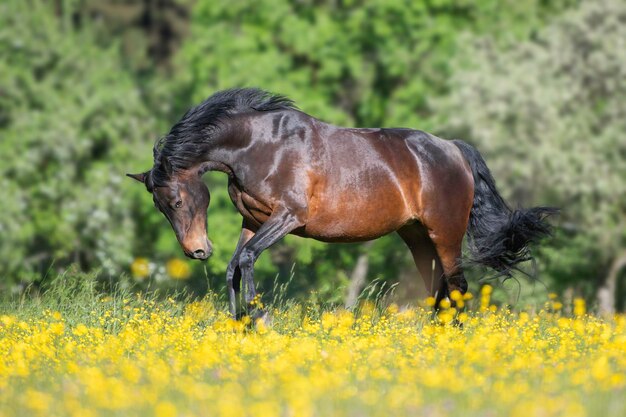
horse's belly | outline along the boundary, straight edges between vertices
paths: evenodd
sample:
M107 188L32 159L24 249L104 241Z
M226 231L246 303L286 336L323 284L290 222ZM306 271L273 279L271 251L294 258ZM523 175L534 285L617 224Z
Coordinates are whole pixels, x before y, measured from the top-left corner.
M412 220L413 214L408 203L404 199L401 193L388 192L376 197L366 199L349 195L344 195L336 200L325 202L321 201L311 208L310 215L305 226L298 234L323 241L334 242L349 242L371 240L393 232Z
M294 231L294 234L304 237L311 238L321 241L326 242L348 243L349 242L361 242L375 239L395 231L399 229L406 222L383 225L377 225L373 228L371 224L366 226L351 224L346 221L325 226L315 223L307 225L302 229Z

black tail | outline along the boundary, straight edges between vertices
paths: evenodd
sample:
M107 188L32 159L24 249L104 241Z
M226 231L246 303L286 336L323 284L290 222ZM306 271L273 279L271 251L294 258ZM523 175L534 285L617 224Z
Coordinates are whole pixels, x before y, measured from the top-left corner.
M519 263L532 259L529 246L544 236L551 234L551 227L545 220L549 215L557 213L558 209L550 207L537 207L529 209L523 209L511 210L496 189L495 182L485 162L479 152L473 147L459 139L452 142L459 148L472 169L475 185L473 206L471 210L467 232L469 245L470 262L484 265L494 269L503 275L509 276Z

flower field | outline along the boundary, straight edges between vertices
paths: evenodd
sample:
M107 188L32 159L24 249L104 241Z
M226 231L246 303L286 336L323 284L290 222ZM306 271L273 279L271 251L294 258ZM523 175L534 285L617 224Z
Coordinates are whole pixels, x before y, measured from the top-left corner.
M586 314L581 300L566 315L557 300L548 300L543 310L515 313L489 305L490 289L486 286L476 298L457 296L457 306L464 304L463 310L448 308L435 319L427 306L404 310L393 305L383 309L366 302L357 312L295 305L274 310L269 324L230 320L221 304L209 299L197 302L146 299L136 295L97 297L59 303L54 309L49 304L14 306L13 312L5 308L0 318L0 416L233 416L483 416L626 416L626 317L620 315L602 319Z

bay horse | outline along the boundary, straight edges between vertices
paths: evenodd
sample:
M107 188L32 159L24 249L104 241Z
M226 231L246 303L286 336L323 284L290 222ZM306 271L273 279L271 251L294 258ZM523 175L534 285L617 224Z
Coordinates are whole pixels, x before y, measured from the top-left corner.
M468 235L469 260L509 276L517 264L530 258L529 245L550 232L546 217L557 210L547 207L511 210L495 188L495 182L479 151L461 140L448 141L422 131L403 128L344 128L325 123L297 109L293 100L258 89L244 88L218 92L186 113L154 147L154 166L146 172L127 175L145 184L157 207L169 221L184 252L190 258L205 260L211 255L212 245L207 236L207 211L211 195L201 176L211 169L227 173L229 197L243 218L241 234L226 273L230 312L236 315L236 292L243 288L244 301L250 306L256 295L253 274L254 263L263 251L289 233L326 242L359 242L374 239L396 231L407 245L430 294L437 294L438 302L455 289L464 294L468 287L461 266L463 236ZM431 283L433 259L437 286Z

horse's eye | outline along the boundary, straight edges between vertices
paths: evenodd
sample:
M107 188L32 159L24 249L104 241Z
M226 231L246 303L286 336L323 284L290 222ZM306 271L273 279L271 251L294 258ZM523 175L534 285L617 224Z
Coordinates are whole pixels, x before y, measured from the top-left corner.
M175 204L175 208L177 208L177 209L181 207L182 205L182 200L178 200Z

